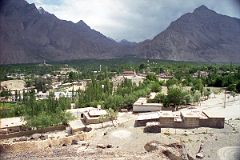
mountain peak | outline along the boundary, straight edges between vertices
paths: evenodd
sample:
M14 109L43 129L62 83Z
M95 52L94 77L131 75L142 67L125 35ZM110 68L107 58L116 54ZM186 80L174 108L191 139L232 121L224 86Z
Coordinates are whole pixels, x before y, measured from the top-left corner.
M170 24L168 28L153 38L152 40L139 44L135 50L140 56L146 58L176 60L190 61L221 62L238 62L237 57L240 59L239 50L240 37L239 20L228 16L221 15L210 9L205 6L201 6L196 8L193 13L189 13L185 14Z
M211 10L204 5L202 5L200 6L194 10L194 13L207 13L211 12L211 13L215 11Z
M202 5L197 8L194 10L210 10L204 5Z
M80 20L80 21L75 24L82 26L81 27L88 29L92 29L82 20Z
M42 8L43 7L39 7L38 10L40 14L47 14L49 13Z

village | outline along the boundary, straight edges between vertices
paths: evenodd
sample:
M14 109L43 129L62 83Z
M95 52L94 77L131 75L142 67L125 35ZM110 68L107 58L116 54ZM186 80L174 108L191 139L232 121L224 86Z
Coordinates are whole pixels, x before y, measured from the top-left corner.
M133 159L138 158L138 155L147 159L150 157L170 159L214 159L220 156L223 160L238 156L235 154L239 147L224 149L224 147L235 146L239 146L236 140L239 135L240 127L239 123L240 117L240 96L220 87L199 87L203 94L197 95L198 91L197 84L194 92L189 86L175 86L173 83L174 74L167 72L162 72L159 74L149 71L138 73L134 70L124 70L120 73L112 73L109 82L103 83L99 79L99 84L91 79L82 79L67 81L72 75L80 73L75 69L66 65L64 67L49 74L42 75L41 79L51 80L51 84L45 84L38 89L34 86L28 85L29 77L23 74L8 75L9 80L1 82L1 93L6 92L5 96L1 96L0 100L2 104L18 104L24 103L24 97L29 97L34 96L37 104L42 101L47 103L52 96L52 102L60 103L62 99L66 102L63 111L70 114L72 118L60 123L44 127L36 125L32 127L27 119L23 116L6 117L0 119L0 151L5 159L10 159L27 154L31 158L45 158L39 151L44 149L45 156L55 158L60 156L66 152L73 153L68 158L81 156L82 159L95 159L100 152L100 159L113 159L119 157L126 158L129 152L134 153L129 157ZM110 102L98 103L91 103L86 105L82 102L94 83L98 86L98 90L109 96L113 95L117 92L120 96L122 91L128 85L136 92L140 90L136 97L124 107L116 109L116 106L124 104L107 97ZM182 90L182 93L192 96L192 101L185 95L179 98L177 94L173 94L174 101L170 101L171 90L176 91ZM209 73L205 71L198 71L190 75L194 78L207 78ZM1 116L10 109L1 105ZM91 72L95 74L103 73L101 64L98 70ZM226 134L230 135L227 139L223 138ZM164 99L169 99L167 105ZM158 151L162 154L157 154L153 151ZM48 67L45 61L43 65ZM141 93L141 89L147 92ZM147 89L142 85L145 83ZM53 152L58 151L58 155ZM41 75L35 75L37 78ZM174 100L179 99L179 102ZM108 108L107 105L112 106Z

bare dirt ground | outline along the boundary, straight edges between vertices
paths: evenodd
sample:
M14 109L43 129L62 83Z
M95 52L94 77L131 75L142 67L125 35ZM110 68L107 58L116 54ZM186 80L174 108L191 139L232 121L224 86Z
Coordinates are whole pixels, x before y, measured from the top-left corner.
M202 128L186 130L182 129L162 129L162 133L152 134L143 133L143 127L137 128L133 128L134 120L131 120L122 124L117 127L111 127L93 130L89 135L85 142L81 142L77 145L62 146L55 148L50 148L37 152L31 152L31 151L18 154L3 154L2 159L128 159L132 160L137 159L165 159L157 153L150 153L145 151L144 146L148 141L156 140L164 144L168 144L178 142L182 142L185 144L187 152L194 158L201 144L203 144L204 159L209 160L221 159L224 160L229 159L230 153L234 154L235 159L238 156L236 151L232 151L221 149L227 146L239 146L239 141L240 121L236 120L230 120L230 125L226 125L224 129L218 129ZM100 149L96 147L99 144L108 145L109 143L113 147L109 149Z
M23 80L7 80L9 81L5 81L1 82L1 86L4 87L5 87L9 90L23 90L26 84Z
M239 142L240 132L239 134L240 128L240 121L238 120L229 120L230 124L225 124L225 128L223 129L202 128L194 129L183 130L177 129L177 134L174 133L174 129L170 129L171 136L175 138L176 139L181 140L185 145L188 152L189 153L194 157L197 153L199 149L201 144L203 144L203 149L204 159L209 160L213 160L222 158L223 159L229 159L231 155L223 155L226 157L224 157L220 154L218 154L218 150L219 150L224 147L231 146L240 146L240 140Z
M215 97L211 98L208 100L201 103L201 106L198 106L198 108L209 111L210 112L214 114L220 115L224 116L226 120L240 118L240 96L239 94L234 97L229 94L226 94L226 97L224 93L220 93L222 94L215 95ZM224 100L225 99L227 100Z

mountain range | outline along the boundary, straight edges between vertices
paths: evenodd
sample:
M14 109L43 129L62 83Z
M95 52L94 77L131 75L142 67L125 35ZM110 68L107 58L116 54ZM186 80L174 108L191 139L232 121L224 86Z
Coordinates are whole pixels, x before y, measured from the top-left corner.
M92 29L82 20L77 23L58 19L55 15L49 13L42 8L37 9L34 4L30 4L23 0L1 0L0 17L0 64L35 63L43 62L43 60L50 61L58 61L84 59L107 59L130 56L142 58L161 59L167 60L186 61L219 62L240 62L240 19L234 18L216 13L205 6L201 6L197 8L191 13L185 14L169 25L166 30L157 35L152 39L137 43L124 40L118 42L104 35L97 31Z

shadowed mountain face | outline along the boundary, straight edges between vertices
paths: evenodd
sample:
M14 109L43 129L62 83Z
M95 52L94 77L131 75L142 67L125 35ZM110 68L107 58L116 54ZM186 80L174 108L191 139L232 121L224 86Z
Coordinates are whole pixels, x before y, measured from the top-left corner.
M52 61L57 61L90 58L110 58L123 57L127 55L133 55L138 57L174 60L195 61L228 62L240 62L240 20L226 16L220 15L210 10L204 6L197 8L193 13L189 13L184 15L174 22L172 22L168 28L153 39L138 43L134 43L124 40L119 43L111 39L92 29L82 21L75 23L68 21L61 20L46 11L42 8L37 9L34 4L29 4L23 0L2 0L0 6L0 64L31 63L42 62L43 60Z
M121 48L118 43L111 39L92 29L81 20L77 23L61 20L45 11L41 8L37 9L34 4L29 4L23 0L3 0L0 12L0 41L1 45L0 60L0 64L15 63L23 63L42 62L43 59L56 61L61 60L66 60L88 58L112 58L114 53L116 53L116 48Z
M220 62L240 62L240 20L235 18L227 17L229 16L220 15L204 6L200 6L199 8L195 9L193 13L188 13L182 16L178 19L170 24L170 26L164 31L159 34L151 40L143 42L139 44L135 51L140 57L149 58L166 59L170 60L185 61L197 61Z

